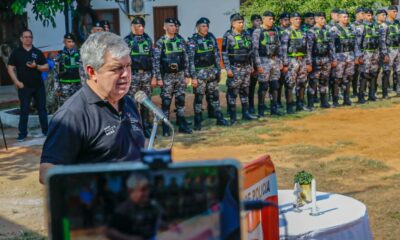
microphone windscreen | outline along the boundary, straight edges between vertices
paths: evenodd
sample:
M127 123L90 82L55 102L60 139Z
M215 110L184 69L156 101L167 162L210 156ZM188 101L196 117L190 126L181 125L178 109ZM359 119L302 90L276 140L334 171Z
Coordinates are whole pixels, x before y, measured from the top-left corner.
M145 93L142 91L138 91L135 95L134 97L135 101L141 104L145 101L147 97Z

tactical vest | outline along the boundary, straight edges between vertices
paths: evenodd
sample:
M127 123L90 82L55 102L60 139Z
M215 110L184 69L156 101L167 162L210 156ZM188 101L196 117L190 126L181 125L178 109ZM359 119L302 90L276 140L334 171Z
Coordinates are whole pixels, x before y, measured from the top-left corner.
M60 80L60 83L76 83L80 82L79 68L80 56L79 52L76 51L71 55L63 51L61 51L61 57L58 71Z
M278 55L279 53L279 35L278 31L275 30L277 29L272 29L268 30L262 29L260 36L259 43L259 53L260 57L273 57Z
M151 42L151 40L142 36L143 37L131 37L129 40L128 45L130 46L131 50L130 55L132 62L131 66L132 70L143 70L148 71L152 69Z
M163 47L161 59L161 65L163 73L176 73L182 71L184 68L184 42L179 38L175 37L174 39L169 39L167 38L163 39Z
M228 48L228 53L230 63L246 64L250 63L251 43L251 41L247 35L238 35L234 36L235 43L234 45L230 44Z
M315 30L315 41L313 49L313 56L324 57L326 57L330 53L329 51L331 38L330 38L328 30L324 29L314 28Z
M388 25L388 30L387 41L387 46L390 47L395 48L400 47L400 28L398 24L394 23L387 23Z
M301 57L305 56L307 52L306 47L306 41L303 35L302 31L298 30L296 31L292 29L290 31L290 35L288 51L288 56L291 57Z
M194 61L196 69L206 68L211 67L215 65L215 57L214 53L216 44L214 40L209 36L205 37L207 38L196 37L192 40L196 41L196 49L194 59Z
M362 49L365 50L375 50L379 48L379 33L378 29L375 24L369 25L365 24L364 27L364 40L362 45Z
M335 49L337 53L349 52L353 52L355 48L356 39L354 34L350 31L348 27L345 28L341 26L338 26L339 32L340 30L339 38L336 38L335 41Z

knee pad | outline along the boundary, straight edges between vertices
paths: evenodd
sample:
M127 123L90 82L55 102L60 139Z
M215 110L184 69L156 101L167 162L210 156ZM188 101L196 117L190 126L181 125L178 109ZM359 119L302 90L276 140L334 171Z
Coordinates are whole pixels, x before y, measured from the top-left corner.
M178 106L185 106L185 95L178 95L180 96L176 96L176 102Z
M268 82L259 82L259 87L260 91L267 91L269 86Z
M171 99L169 98L163 98L162 101L162 107L165 108L169 108L171 104Z
M194 103L197 104L202 104L203 95L198 95L196 94L194 99Z

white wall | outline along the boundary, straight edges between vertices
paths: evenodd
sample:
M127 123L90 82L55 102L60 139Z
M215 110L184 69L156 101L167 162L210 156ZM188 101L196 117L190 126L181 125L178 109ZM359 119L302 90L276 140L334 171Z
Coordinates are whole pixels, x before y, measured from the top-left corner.
M240 6L240 0L157 0L153 1L145 0L145 10L149 15L145 17L146 23L146 31L154 40L153 7L170 6L177 6L178 13L178 17L182 24L180 32L182 36L186 38L191 36L195 31L195 22L201 17L205 17L209 18L211 22L210 26L210 30L217 38L221 38L230 25L229 20L229 16L232 11L237 11ZM45 27L40 21L36 21L34 15L31 10L31 6L28 6L28 27L33 30L34 38L34 45L44 51L59 50L63 48L63 36L65 33L65 19L63 13L58 13L55 18L56 24L56 29L51 26ZM97 0L92 0L93 9L119 9L120 31L122 37L130 33L130 19L123 12L115 1Z
M59 50L63 48L63 37L65 33L65 18L63 13L59 13L55 16L56 28L53 28L51 24L47 27L44 27L41 21L35 19L35 14L28 10L32 8L31 4L27 6L28 12L28 28L32 30L33 34L33 45L43 51Z
M177 14L182 25L180 31L181 35L186 38L192 35L195 31L195 22L201 17L206 17L211 20L210 30L217 38L221 38L225 32L230 26L229 18L230 14L229 13L233 11L238 11L240 4L240 0L157 0L154 2L146 2L146 10L151 15L146 17L147 26L149 26L146 30L150 36L154 37L153 25L153 7L170 6L177 6L178 13Z

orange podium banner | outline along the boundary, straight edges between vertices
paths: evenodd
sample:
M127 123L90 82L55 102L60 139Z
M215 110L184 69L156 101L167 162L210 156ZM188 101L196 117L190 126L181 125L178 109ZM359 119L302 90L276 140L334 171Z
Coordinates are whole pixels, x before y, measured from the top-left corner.
M263 200L272 202L278 205L278 191L276 175L274 166L269 156L265 155L245 165L243 171L244 180L243 178L245 200ZM248 239L253 240L257 239L262 240L275 240L279 239L279 209L273 206L269 206L260 210L254 211L250 211L247 213L248 233Z

